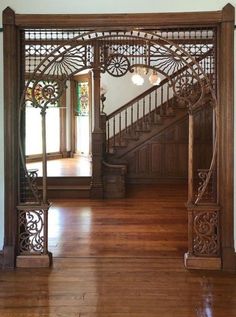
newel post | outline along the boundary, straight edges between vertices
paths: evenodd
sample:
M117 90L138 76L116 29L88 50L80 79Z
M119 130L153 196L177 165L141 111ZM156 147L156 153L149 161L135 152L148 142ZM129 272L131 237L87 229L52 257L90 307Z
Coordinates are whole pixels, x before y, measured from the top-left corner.
M94 49L94 66L93 70L94 86L93 84L94 90L94 95L93 93L94 101L93 103L94 107L94 126L92 134L92 178L90 194L91 198L103 198L103 192L102 169L102 165L104 150L104 133L101 128L100 105L100 55L100 51L99 46L97 42L95 42Z

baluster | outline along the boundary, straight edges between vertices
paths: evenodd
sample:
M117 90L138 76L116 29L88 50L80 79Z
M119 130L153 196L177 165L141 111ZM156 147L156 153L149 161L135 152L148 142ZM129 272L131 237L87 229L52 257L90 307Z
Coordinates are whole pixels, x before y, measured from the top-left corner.
M163 115L163 98L164 100L163 91L163 86L161 86L161 102L160 111L160 115Z
M167 86L167 95L166 108L166 113L168 116L169 112L169 86Z
M152 109L152 95L150 92L149 97L149 123L150 125L152 121L152 117L151 119L152 115L151 111Z
M109 153L110 149L110 120L108 120L107 123L107 153Z
M116 142L115 131L115 115L113 118L113 145L114 147Z
M131 107L131 132L133 132L133 104Z
M121 113L119 113L119 145L121 145Z
M139 100L137 103L137 123L139 123L139 115L140 117L139 110Z
M157 88L155 91L155 110L157 110Z
M142 123L142 128L144 126L145 122L145 96L143 99L143 110Z
M125 131L127 134L127 109L125 109Z
M154 119L155 124L157 121L158 110L157 109L157 88L155 91L155 104Z

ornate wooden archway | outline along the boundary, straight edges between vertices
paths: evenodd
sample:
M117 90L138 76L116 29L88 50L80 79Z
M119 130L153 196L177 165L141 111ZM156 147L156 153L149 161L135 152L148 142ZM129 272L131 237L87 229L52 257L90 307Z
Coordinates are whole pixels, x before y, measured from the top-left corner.
M189 112L189 194L187 207L189 212L189 249L184 261L187 268L207 268L220 269L223 261L223 268L231 268L235 266L233 246L233 225L227 220L225 224L224 214L228 220L233 217L232 205L230 210L224 209L224 202L226 206L230 202L222 194L221 183L229 179L230 172L226 170L223 174L224 157L222 140L230 137L230 132L224 115L232 108L232 101L221 90L217 96L216 87L196 60L184 50L173 42L166 39L157 34L140 31L107 31L107 29L100 29L96 32L89 32L78 36L54 49L35 69L22 93L20 107L14 88L19 87L22 81L18 75L17 80L12 80L13 73L16 73L16 65L5 78L5 83L9 84L6 90L6 104L10 102L12 110L7 109L5 114L14 113L14 117L8 123L12 122L11 129L15 131L15 135L6 135L7 141L14 145L14 163L20 163L17 146L21 128L21 115L17 115L15 109L20 108L20 113L24 110L26 89L30 87L32 93L30 102L41 109L42 118L44 118L48 103L58 99L63 91L66 79L84 68L92 68L94 73L94 84L95 104L93 142L92 150L94 158L93 177L93 187L98 196L102 196L101 164L103 153L103 136L100 126L100 72L114 70L121 75L141 63L132 63L127 54L114 52L111 50L107 55L107 48L112 48L112 42L122 39L127 43L136 40L141 41L140 47L148 48L149 61L147 66L163 73L169 80L175 95L182 99L188 104ZM50 255L47 249L47 214L48 206L46 192L46 165L44 171L44 190L42 200L38 195L35 187L33 175L27 172L24 165L24 157L21 142L19 144L22 161L21 175L26 178L34 197L33 201L22 201L20 193L21 189L20 182L18 190L8 187L15 198L12 203L6 193L6 241L12 241L12 246L18 245L18 260L25 256L45 265L49 265ZM194 124L193 118L195 110L199 107L206 91L210 93L215 122L214 147L211 165L208 170L199 171L199 175L202 181L195 196L193 185L193 175L194 171L192 157L193 150ZM222 12L208 16L214 20L211 24L221 29L220 40L227 41L226 33L232 36L233 10L231 6L227 6ZM18 27L14 20L14 13L9 9L5 9L4 22L6 26L5 39L7 44L10 37L20 38L18 32L22 16L18 16ZM161 50L169 53L168 54L176 65L176 70L180 72L173 80L170 76L170 69L166 68L166 64L151 58L150 51ZM36 230L37 248L32 247L33 240L29 237L29 233L27 222L31 220L40 227ZM5 265L12 265L16 253L12 248L5 242ZM36 97L37 83L44 78L46 85L42 88L44 97L40 100ZM229 80L233 76L220 65L220 80ZM93 53L91 59L86 59L85 52L89 44L92 48ZM15 214L18 208L18 223L8 209L9 205ZM232 183L223 189L229 194L232 189ZM18 169L14 166L14 179L18 178ZM222 98L224 102L228 104L227 110L221 106ZM16 242L10 238L11 232L15 232ZM209 187L213 185L213 195L209 195ZM227 129L228 135L222 134L222 127ZM229 237L226 228L231 225L231 233ZM197 94L193 86L197 83L199 87ZM8 177L5 184L14 185ZM14 65L13 55L7 57ZM52 73L54 78L53 83L49 81ZM65 72L65 63L70 65ZM5 54L9 48L5 43ZM219 79L217 87L222 87ZM232 155L227 160L232 162ZM230 151L230 143L226 148ZM73 64L68 59L74 59ZM131 21L135 22L135 16ZM227 247L223 247L226 241ZM230 57L230 46L228 53ZM8 149L6 155L10 154ZM79 50L79 60L77 54ZM14 91L14 96L10 95Z

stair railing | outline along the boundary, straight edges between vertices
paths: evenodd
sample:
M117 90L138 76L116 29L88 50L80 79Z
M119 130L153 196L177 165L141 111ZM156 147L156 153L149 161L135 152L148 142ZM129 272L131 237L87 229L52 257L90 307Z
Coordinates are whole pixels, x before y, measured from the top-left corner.
M165 78L158 86L153 86L108 115L106 118L106 151L108 153L113 151L116 146L126 146L127 140L130 138L136 138L139 132L150 129L151 125L160 123L162 116L174 115L174 108L177 102L178 104L177 98L173 95L173 91L169 85L169 79ZM183 68L175 72L171 77L174 78L189 68L185 65ZM211 54L211 49L196 59L197 61L201 61ZM183 103L182 106L186 106Z
M127 103L107 116L106 125L106 138L107 146L106 144L107 152L112 147L125 145L126 138L134 138L139 131L148 130L151 124L158 124L162 116L173 113L173 93L170 89L168 82L168 79L163 79L159 86L154 86L137 96Z

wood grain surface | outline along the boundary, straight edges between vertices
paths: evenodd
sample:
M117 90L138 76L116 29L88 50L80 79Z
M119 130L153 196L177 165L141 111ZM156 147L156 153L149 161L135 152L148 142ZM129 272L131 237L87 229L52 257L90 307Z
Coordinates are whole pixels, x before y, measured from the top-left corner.
M167 256L182 257L187 250L187 210L185 206L187 199L187 185L175 185L171 184L159 185L130 185L127 190L127 198L123 199L91 200L87 199L79 200L58 200L54 202L49 212L49 250L57 257L158 257Z

